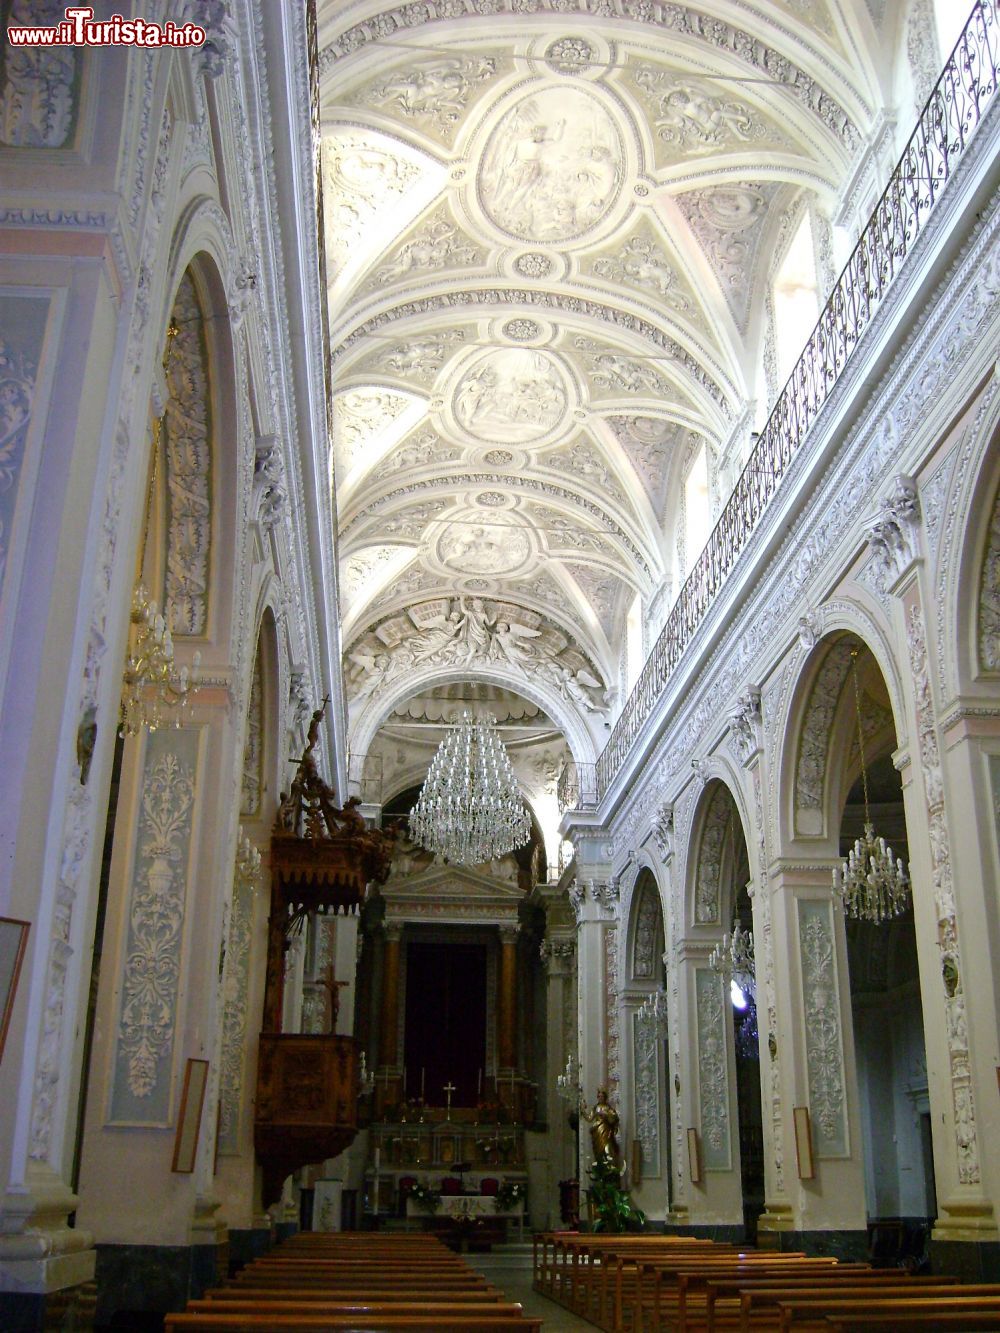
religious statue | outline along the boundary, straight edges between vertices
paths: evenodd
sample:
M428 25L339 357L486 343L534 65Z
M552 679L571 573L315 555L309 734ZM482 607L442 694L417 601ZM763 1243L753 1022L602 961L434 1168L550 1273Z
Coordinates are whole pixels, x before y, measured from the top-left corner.
M581 1097L580 1104L580 1113L582 1118L589 1123L595 1160L599 1162L604 1161L610 1163L615 1170L620 1172L622 1166L620 1149L617 1138L619 1119L618 1114L608 1101L607 1088L599 1087L597 1093L597 1099L593 1107L588 1107L585 1100Z

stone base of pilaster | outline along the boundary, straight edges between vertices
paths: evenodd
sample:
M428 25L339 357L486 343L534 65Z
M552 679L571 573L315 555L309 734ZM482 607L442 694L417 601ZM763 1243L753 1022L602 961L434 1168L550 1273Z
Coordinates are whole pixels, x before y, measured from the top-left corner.
M791 1204L770 1202L757 1220L757 1240L758 1248L773 1250L781 1250L781 1234L793 1230L794 1224L794 1216Z
M240 1229L229 1229L229 1272L234 1273L255 1259L264 1256L274 1247L274 1237L270 1225L264 1227Z
M275 1238L276 1242L282 1241L294 1235L299 1231L300 1227L298 1221L286 1220L282 1220L275 1223Z
M0 1291L0 1327L7 1333L87 1333L94 1328L97 1293L96 1282L91 1281L49 1292Z
M965 1241L932 1239L929 1247L932 1272L937 1275L953 1275L968 1283L1000 1283L1000 1241Z
M96 1328L126 1327L133 1333L141 1333L161 1327L164 1313L182 1311L190 1299L200 1298L206 1289L224 1283L228 1268L228 1244L176 1246L132 1245L97 1245L97 1309L95 1323Z
M820 1230L789 1230L779 1232L780 1243L778 1247L782 1252L793 1252L802 1251L811 1256L824 1257L833 1257L843 1262L866 1262L868 1258L869 1243L867 1230L842 1229Z

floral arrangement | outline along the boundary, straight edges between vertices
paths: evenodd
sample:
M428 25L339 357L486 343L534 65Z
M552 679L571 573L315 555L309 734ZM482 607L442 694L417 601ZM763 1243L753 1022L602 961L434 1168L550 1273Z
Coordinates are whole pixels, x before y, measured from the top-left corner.
M527 1191L525 1182L517 1182L504 1181L498 1188L495 1197L497 1213L511 1212L518 1202L525 1199Z
M429 1213L435 1213L440 1206L441 1194L423 1183L417 1182L409 1188L407 1197L413 1200L417 1207Z

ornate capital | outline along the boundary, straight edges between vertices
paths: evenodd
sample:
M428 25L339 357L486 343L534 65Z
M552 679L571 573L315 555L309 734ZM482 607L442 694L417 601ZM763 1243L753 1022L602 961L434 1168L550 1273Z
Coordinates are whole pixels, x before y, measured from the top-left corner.
M730 714L729 723L736 749L744 767L760 752L763 743L762 730L761 692L758 686L751 686L738 700L734 709Z
M916 484L911 477L899 473L893 480L877 517L867 526L866 537L873 551L877 581L882 591L892 591L919 555L920 504Z

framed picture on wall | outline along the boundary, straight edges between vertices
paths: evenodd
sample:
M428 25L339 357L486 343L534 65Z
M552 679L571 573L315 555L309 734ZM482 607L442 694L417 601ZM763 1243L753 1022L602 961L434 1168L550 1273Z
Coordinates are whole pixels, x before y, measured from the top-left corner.
M207 1083L209 1064L207 1060L188 1058L176 1131L174 1152L171 1171L189 1174L194 1171L203 1106Z
M30 922L0 916L0 1060L2 1056L17 989L18 981L26 947Z
M689 1160L689 1173L692 1183L700 1183L702 1179L702 1167L699 1135L697 1128L688 1128L687 1137Z

